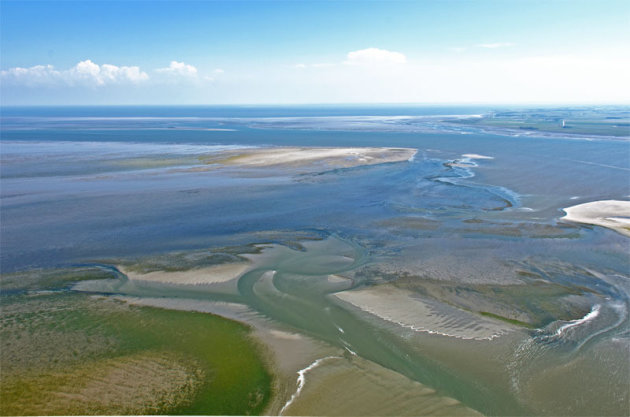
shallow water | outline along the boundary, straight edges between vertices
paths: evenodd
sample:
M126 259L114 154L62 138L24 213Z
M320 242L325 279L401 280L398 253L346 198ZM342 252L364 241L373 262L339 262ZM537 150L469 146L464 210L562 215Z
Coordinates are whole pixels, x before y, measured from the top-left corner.
M627 354L630 343L628 238L610 230L561 222L562 207L603 199L627 199L630 194L630 141L617 139L516 136L445 124L436 115L480 114L487 108L376 108L316 109L247 108L208 109L118 108L70 109L13 109L3 113L1 150L2 172L2 273L92 263L111 268L121 260L143 263L173 251L194 253L207 248L272 243L238 281L234 293L211 286L134 283L118 273L118 279L91 282L84 290L135 296L227 301L243 304L272 320L420 382L474 410L493 415L628 414L630 381ZM392 146L417 148L415 157L405 162L314 172L291 168L242 169L237 166L207 169L206 158L221 151L246 146ZM342 301L351 289L390 293L397 295L380 309ZM505 330L490 338L452 337L480 333L486 322ZM395 115L415 116L413 123ZM584 384L564 383L578 379Z

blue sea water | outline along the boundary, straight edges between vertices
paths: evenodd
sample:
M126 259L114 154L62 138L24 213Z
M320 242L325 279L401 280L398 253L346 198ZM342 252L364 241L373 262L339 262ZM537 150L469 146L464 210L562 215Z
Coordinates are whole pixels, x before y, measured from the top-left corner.
M474 216L480 209L500 206L504 198L514 207L495 213L486 211L482 214L504 219L552 223L562 216L561 208L588 201L626 198L630 193L629 179L630 165L628 141L604 139L580 140L557 137L509 136L472 130L457 132L434 120L434 116L482 114L490 109L475 107L306 107L118 107L12 108L2 109L2 268L5 272L31 267L51 266L87 258L212 244L216 238L254 230L314 228L337 231L351 227L365 231L369 222L399 214L426 211L429 217L451 218ZM360 146L409 147L419 150L415 161L407 164L356 169L311 179L263 178L235 179L209 173L173 173L173 166L194 166L200 153L217 151L222 146ZM458 186L432 179L444 174L444 163L462 158L462 154L481 154L495 159L477 161L473 178L458 179ZM124 161L129 158L178 159L160 167L149 163ZM404 122L393 116L418 116L420 128L409 130Z

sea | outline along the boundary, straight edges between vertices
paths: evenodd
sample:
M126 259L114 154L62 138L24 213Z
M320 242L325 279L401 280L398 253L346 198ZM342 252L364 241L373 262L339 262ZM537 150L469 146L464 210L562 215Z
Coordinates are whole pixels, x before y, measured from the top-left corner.
M2 107L0 119L0 271L5 274L96 264L109 266L112 261L251 244L287 244L304 238L334 242L309 252L307 244L278 279L278 290L310 302L303 305L289 302L290 297L262 300L251 289L241 288L249 307L310 336L341 347L435 389L487 415L627 415L630 410L630 319L630 239L611 229L565 221L563 208L597 200L630 200L630 133L625 137L486 127L463 122L507 110L544 116L551 108L510 108L495 106L322 105L318 106L173 106ZM311 172L272 167L254 172L233 167L219 169L208 162L214 154L241 149L280 147L362 147L413 148L416 154L406 161ZM387 285L416 294L438 315L453 317L453 322L441 321L438 328L399 326L388 316L355 308L331 314L330 288L303 285L305 277L345 272L353 281L351 291ZM478 339L450 336L468 333L455 327L479 325L455 320L461 314L485 313L485 320L510 321L517 329L509 335ZM355 262L341 268L327 255L355 252ZM567 108L568 118L586 117L584 108ZM341 343L336 331L345 322L345 338ZM291 313L308 305L307 317ZM616 115L620 112L630 115L630 108L613 108ZM605 116L610 109L600 106L595 110ZM329 324L313 325L313 317Z

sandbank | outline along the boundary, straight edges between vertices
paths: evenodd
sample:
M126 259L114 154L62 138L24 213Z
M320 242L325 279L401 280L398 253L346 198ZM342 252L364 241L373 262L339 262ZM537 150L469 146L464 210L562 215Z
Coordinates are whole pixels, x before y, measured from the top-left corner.
M588 224L609 228L623 235L630 237L630 201L614 200L601 200L577 205L562 209L567 213L560 219L574 222Z
M382 285L358 290L345 291L334 294L335 297L379 318L415 332L434 334L468 340L491 340L508 332L512 329L511 325L490 320L476 315L429 299L421 299L411 292L386 285Z
M306 147L274 147L270 148L256 148L234 151L223 152L224 159L219 159L211 162L227 165L246 167L263 167L276 166L299 167L313 165L318 165L330 168L342 168L376 164L407 161L416 153L416 149L406 148L331 148Z
M123 267L118 268L131 280L171 284L194 285L223 283L239 277L252 265L246 262L239 262L237 263L231 263L216 265L208 267L192 269L184 271L155 271L147 273L141 273L127 270Z

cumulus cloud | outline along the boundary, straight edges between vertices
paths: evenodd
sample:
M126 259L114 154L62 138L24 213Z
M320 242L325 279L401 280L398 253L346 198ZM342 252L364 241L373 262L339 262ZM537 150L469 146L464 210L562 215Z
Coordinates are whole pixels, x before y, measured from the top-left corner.
M99 65L94 63L90 60L85 60L66 70L57 70L51 65L39 65L27 68L17 67L1 71L0 75L3 81L28 86L80 85L97 86L103 86L108 84L137 83L148 80L150 77L137 66L119 66L108 64Z
M86 60L80 62L68 71L67 74L72 81L83 81L89 83L94 83L100 86L108 84L126 82L136 83L147 80L150 77L137 66L123 66L119 67L114 65L108 64L99 65L94 63L90 60Z
M510 42L499 42L495 43L485 43L474 45L477 47L483 48L492 49L507 47L514 46L514 44Z
M365 65L398 64L403 64L407 62L405 55L401 53L377 48L368 48L365 49L349 52L344 63L348 65Z
M0 75L3 82L11 82L16 84L20 84L32 86L57 83L62 81L63 79L61 72L54 69L53 65L38 65L28 68L17 67L1 71Z
M183 62L171 61L169 67L156 69L156 72L165 74L169 75L187 77L196 77L198 72L196 67L190 65Z

